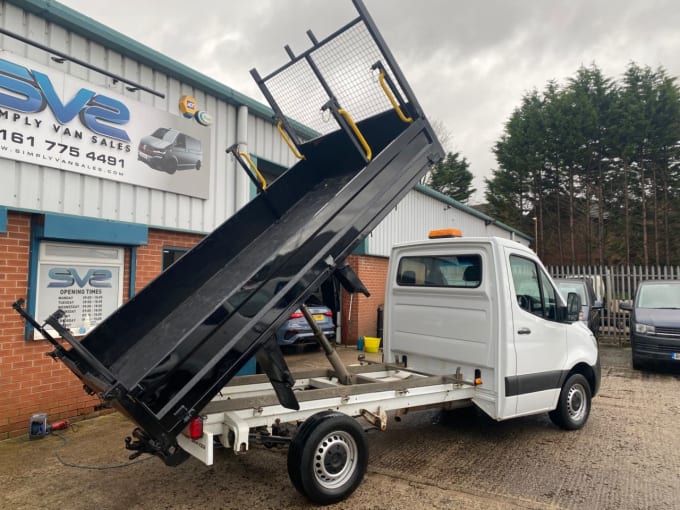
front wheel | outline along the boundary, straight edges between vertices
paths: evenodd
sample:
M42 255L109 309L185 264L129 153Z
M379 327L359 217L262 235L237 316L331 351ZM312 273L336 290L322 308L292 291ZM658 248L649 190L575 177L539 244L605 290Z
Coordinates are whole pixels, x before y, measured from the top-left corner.
M576 430L582 428L585 424L589 416L592 399L590 385L584 376L578 373L571 375L563 385L559 398L557 408L549 413L550 420L557 426L566 430Z
M368 464L368 445L366 435L362 427L352 418L342 413L331 411L324 411L309 418L301 425L290 446L287 463L289 476L296 489L314 503L324 505L335 503L344 499L354 492L363 479Z
M632 366L634 370L643 370L644 367L642 362L633 353L632 358Z
M162 162L161 166L164 171L170 174L174 174L176 171L178 167L178 162L172 157L166 156L162 161Z

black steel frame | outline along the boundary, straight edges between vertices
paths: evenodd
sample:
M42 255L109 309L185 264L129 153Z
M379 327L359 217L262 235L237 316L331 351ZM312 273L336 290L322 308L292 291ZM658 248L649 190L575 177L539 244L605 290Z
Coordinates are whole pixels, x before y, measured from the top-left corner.
M175 439L191 418L195 417L254 354L269 379L282 405L297 409L298 403L292 388L294 381L273 336L279 324L323 282L338 270L340 280L356 291L362 286L347 276L344 260L402 199L428 168L445 154L398 67L360 0L354 0L361 17L371 32L406 97L401 99L413 115L411 124L403 123L392 109L356 123L373 148L374 157L368 164L362 149L359 153L353 131L343 128L299 146L306 159L300 161L99 325L79 342L59 325L57 314L47 321L71 343L71 349L57 349L57 355L91 390L123 412L139 425L127 447L138 452L155 453L171 466L184 459ZM281 112L274 101L272 107L278 116Z

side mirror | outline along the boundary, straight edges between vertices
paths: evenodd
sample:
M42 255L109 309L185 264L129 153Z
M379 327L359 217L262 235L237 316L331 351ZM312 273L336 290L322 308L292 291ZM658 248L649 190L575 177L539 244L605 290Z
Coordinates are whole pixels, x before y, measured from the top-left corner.
M629 312L633 310L632 302L628 301L623 301L619 303L619 308L622 310L628 311Z
M597 301L597 300L593 303L592 308L595 309L600 309L604 308L603 302L601 301Z
M577 293L569 292L567 298L567 322L573 322L578 321L581 308L581 302L580 297Z

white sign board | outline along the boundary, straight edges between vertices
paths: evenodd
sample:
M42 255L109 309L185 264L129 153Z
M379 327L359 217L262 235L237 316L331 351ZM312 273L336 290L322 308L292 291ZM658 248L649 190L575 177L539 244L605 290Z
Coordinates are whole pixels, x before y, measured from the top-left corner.
M36 309L35 316L41 322L58 309L64 310L65 316L60 322L76 336L84 335L107 317L122 304L124 249L116 247L47 242L42 242L40 248L37 287ZM36 331L36 338L41 338Z
M97 87L57 70L36 64L28 60L3 52L0 59L0 158L11 159L141 186L202 198L208 198L210 177L210 128L188 118L162 111L125 97L104 87Z

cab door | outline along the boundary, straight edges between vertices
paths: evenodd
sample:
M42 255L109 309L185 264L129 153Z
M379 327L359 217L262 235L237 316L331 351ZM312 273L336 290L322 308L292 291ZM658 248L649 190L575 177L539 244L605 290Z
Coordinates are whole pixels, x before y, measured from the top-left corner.
M524 414L554 409L559 395L563 371L567 362L567 333L566 324L558 322L558 307L561 303L561 299L541 265L521 252L507 249L506 253L510 266L510 285L513 289L511 309L512 313L514 345L516 357L516 370L514 375L508 374L505 382L506 396L517 396L517 414Z
M174 143L173 149L173 153L177 160L179 168L185 168L189 164L186 143L186 137L183 133L179 133Z

